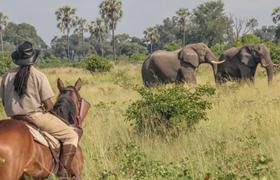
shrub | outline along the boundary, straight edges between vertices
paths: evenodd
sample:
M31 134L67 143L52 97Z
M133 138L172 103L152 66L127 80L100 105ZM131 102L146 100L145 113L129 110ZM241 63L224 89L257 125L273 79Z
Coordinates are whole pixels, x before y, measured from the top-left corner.
M138 146L133 143L128 143L123 146L117 145L114 149L116 152L115 156L118 157L116 163L117 161L117 168L113 170L104 170L100 175L99 179L191 179L191 173L187 164L188 159L187 158L177 162L164 163L164 162L156 160L147 154Z
M138 93L140 94L142 98L131 104L128 108L126 112L127 120L132 121L135 125L135 129L139 132L151 132L157 134L164 134L168 132L174 133L175 131L176 134L183 130L183 131L193 127L193 125L197 123L201 120L206 120L206 110L211 108L211 104L205 97L215 94L215 89L206 85L202 86L199 86L195 88L185 88L184 86L180 86L162 87L154 89L150 89L142 87L138 89Z
M2 52L0 55L0 75L4 74L9 68L11 64L12 60L11 60L9 55L7 54L2 55Z
M226 50L226 45L220 44L215 44L215 45L211 47L211 51L217 56L220 56L223 52L224 51Z
M163 49L169 51L174 51L181 48L181 45L176 43L177 42L170 42L172 43L168 43L164 45Z
M233 46L237 47L238 46L251 45L258 44L262 42L260 38L255 35L251 34L248 34L244 35L240 38L237 40L236 41Z
M129 57L129 61L132 62L136 62L143 61L148 57L146 56L148 55L139 53L135 53L133 54Z
M108 60L95 54L92 54L86 57L84 63L86 64L84 64L86 69L92 72L101 72L110 71L111 67L112 69L112 64L110 64Z
M280 46L275 43L271 42L266 42L265 44L270 50L271 60L272 58L273 63L278 64L280 63Z

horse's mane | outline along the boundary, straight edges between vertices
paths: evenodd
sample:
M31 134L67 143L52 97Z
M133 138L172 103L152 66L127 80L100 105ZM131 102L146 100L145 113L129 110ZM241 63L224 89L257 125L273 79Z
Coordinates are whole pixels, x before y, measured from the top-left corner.
M55 104L54 105L52 112L56 115L65 120L70 124L74 124L74 120L76 112L75 105L69 95L65 92L63 92L59 95Z

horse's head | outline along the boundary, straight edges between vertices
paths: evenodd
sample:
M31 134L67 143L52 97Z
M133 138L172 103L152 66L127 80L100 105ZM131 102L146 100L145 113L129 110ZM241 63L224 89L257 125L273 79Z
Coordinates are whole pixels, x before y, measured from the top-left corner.
M70 86L64 87L64 83L59 78L57 81L57 86L60 92L60 93L54 106L54 111L57 115L66 120L71 124L73 124L76 126L80 127L84 119L87 114L90 107L90 103L88 102L80 96L79 92L82 85L80 77L76 82L74 86Z

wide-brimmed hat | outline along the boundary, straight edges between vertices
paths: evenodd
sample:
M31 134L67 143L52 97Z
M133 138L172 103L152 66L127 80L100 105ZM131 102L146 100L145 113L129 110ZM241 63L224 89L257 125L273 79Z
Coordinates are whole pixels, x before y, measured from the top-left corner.
M39 55L40 54L40 50L36 49L33 49L32 43L25 41L25 42L21 44L17 47L16 51L14 51L11 55L11 57L14 63L21 66L26 65L32 65L36 63Z

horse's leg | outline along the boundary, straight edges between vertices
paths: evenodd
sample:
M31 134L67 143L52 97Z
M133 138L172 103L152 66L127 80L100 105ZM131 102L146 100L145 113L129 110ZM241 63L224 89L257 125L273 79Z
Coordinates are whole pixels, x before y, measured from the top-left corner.
M83 156L80 146L78 146L75 156L72 162L72 169L75 175L77 180L81 180L83 178L81 178L83 166Z

